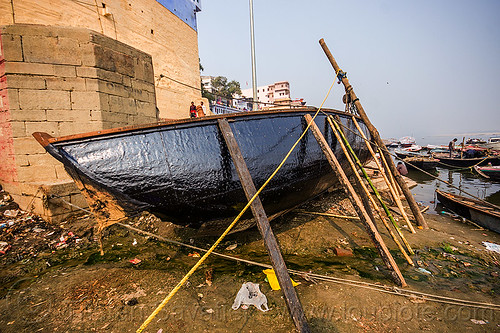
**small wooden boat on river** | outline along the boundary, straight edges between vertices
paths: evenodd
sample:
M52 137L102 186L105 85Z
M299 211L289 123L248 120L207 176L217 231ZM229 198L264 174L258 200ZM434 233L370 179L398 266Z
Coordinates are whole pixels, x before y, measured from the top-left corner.
M475 166L474 169L482 176L489 179L497 181L500 181L500 166L485 166L481 167L479 166Z
M487 204L478 200L465 197L447 192L436 190L437 198L444 206L453 212L466 218L476 223L481 226L489 229L498 233L500 233L500 210L496 206Z
M492 155L490 156L470 158L451 157L451 159L447 153L442 154L438 153L439 154L432 154L433 157L439 159L439 167L456 168L463 168L472 167L476 165L487 165L489 162L493 165L500 165L500 157Z
M439 160L431 157L423 156L414 156L412 157L408 157L403 159L403 163L404 162L408 169L417 169L414 167L425 170L434 170L438 166Z
M61 162L80 188L93 210L106 206L116 207L127 216L137 211L146 210L173 223L194 228L207 228L207 221L230 219L237 215L247 202L230 154L218 126L218 119L224 118L228 120L256 187L260 187L279 164L306 127L305 114L313 114L316 108L303 108L273 111L249 112L172 121L160 124L113 129L90 133L54 138L47 134L38 132L33 135L51 155ZM269 216L297 205L324 191L337 183L337 179L312 133L307 133L279 172L259 196ZM357 132L351 118L353 114L335 110L324 109L315 120L340 162L349 170L347 162L326 119L326 115L339 116L344 125ZM370 156L362 139L346 130L346 136L363 163ZM212 228L217 232L228 223L218 223ZM368 137L368 130L359 118L360 125Z

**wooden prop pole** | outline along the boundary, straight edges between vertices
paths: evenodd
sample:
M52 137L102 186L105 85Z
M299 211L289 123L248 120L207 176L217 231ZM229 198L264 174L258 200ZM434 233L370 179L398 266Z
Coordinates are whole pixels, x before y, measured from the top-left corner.
M308 123L312 123L310 128L333 170L347 194L361 221L364 225L368 233L384 262L391 273L393 279L399 286L404 287L407 285L397 265L384 242L382 238L356 192L348 179L341 166L318 127L313 121L311 115L307 114L304 117Z
M395 166L377 130L370 121L365 112L351 85L344 72L341 71L336 61L332 55L323 39L320 39L320 44L334 69L337 76L342 82L345 88L346 93L349 94L351 100L354 103L361 118L367 127L370 133L372 138L381 149L387 160L390 169L396 180L403 192L418 225L425 229L428 228L427 224L421 213L417 204L404 180L397 171Z
M259 198L258 197L252 202L251 209L257 223L258 228L262 236L274 270L275 272L290 314L298 332L311 332L299 299L293 286L285 263L283 258L277 241L271 228L266 214ZM234 163L247 199L249 200L254 196L257 191L233 133L227 119L218 119L218 124Z
M360 185L363 190L364 196L368 198L390 235L409 264L413 266L414 264L411 258L410 258L405 250L390 227L382 213L379 207L371 195L367 187L359 174L346 146L343 141L343 139L340 135L337 128L333 124L329 116L328 121L344 153L350 165L354 175L356 176ZM396 227L396 223L389 213L389 217ZM368 177L366 173L367 172L363 172L365 177Z
M393 187L398 195L399 196L403 195L402 191L396 183L393 175L390 169L384 154L382 152L381 148L377 146L377 150L379 154L385 169L384 170L386 171L386 175L390 180Z
M391 194L391 195L398 207L411 232L416 233L405 211L402 203L400 198L396 193L391 183L387 177L385 172L382 166L376 157L374 152L372 148L365 135L361 129L355 117L353 115L352 119L355 125L363 139L370 153L375 161L378 168Z

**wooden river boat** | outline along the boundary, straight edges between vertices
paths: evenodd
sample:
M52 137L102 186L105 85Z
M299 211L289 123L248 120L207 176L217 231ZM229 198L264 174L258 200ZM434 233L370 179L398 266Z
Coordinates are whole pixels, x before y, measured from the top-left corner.
M482 176L491 180L498 181L500 181L500 166L485 166L481 167L479 166L475 166L474 169Z
M439 166L447 168L463 168L472 167L476 165L486 165L490 163L493 165L500 165L500 157L496 155L481 157L471 158L449 157L449 154L443 153L445 154L432 154L433 157L439 159Z
M179 225L211 231L218 231L237 215L247 202L230 154L218 126L218 118L227 118L255 184L258 189L276 168L306 127L305 113L314 114L315 108L240 113L171 121L159 124L121 128L55 138L40 132L32 134L50 154L61 162L80 188L93 212L102 210L101 217L128 216L142 210L147 210L164 219ZM298 205L336 184L337 180L321 149L312 133L307 133L279 172L259 196L269 216ZM352 122L352 114L334 110L324 109L315 120L341 163L349 170L348 166L330 126L326 120L326 115L338 115L345 126L357 131ZM350 144L364 163L370 157L362 139L352 133L345 131ZM358 119L364 132L369 135L365 125ZM110 212L111 207L120 213ZM250 212L245 217L252 218Z
M450 193L442 191L436 189L437 199L447 208L455 213L464 217L476 223L481 226L489 229L500 234L500 209L499 209L492 205L491 206L481 201Z

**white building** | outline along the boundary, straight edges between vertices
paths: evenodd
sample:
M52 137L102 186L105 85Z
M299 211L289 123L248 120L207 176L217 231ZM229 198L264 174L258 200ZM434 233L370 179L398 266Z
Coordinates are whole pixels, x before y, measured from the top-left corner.
M257 87L257 98L258 102L262 102L262 104L259 104L259 109L267 106L271 106L271 104L288 104L291 102L290 93L290 86L288 81L279 81L269 85ZM248 98L253 98L253 89L242 89L242 96ZM266 105L267 102L270 105Z

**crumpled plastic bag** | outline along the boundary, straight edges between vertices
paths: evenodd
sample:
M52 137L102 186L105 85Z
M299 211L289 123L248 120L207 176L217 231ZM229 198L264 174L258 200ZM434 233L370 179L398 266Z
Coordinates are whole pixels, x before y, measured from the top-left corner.
M255 284L251 282L247 282L242 284L242 286L239 291L232 306L232 310L237 310L241 305L243 309L245 305L253 305L261 311L265 312L269 310L267 303L267 299L265 295L260 291L259 284Z

